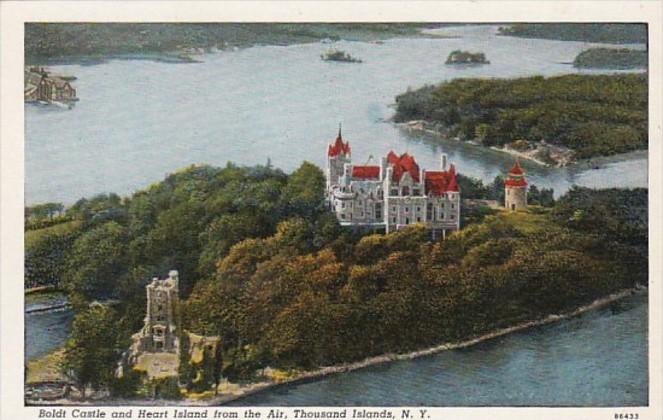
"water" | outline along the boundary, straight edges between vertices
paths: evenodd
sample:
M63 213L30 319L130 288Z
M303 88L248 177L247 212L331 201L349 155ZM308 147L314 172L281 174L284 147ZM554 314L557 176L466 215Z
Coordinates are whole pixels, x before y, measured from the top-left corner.
M42 299L29 303L25 304L25 360L31 360L49 352L61 346L67 338L69 333L73 317L73 313L71 309L60 309L51 311L27 313L29 310L65 303L66 299L63 297L54 297L46 299Z
M642 294L568 320L508 335L461 350L448 351L420 359L396 362L332 376L318 381L273 389L236 401L231 405L300 406L531 406L646 406L648 401L647 296Z
M74 83L81 101L71 110L26 104L26 204L57 200L69 204L81 197L104 192L129 194L163 178L165 174L195 162L223 166L228 160L245 165L264 164L269 158L275 166L291 172L305 159L324 167L327 143L334 139L339 121L343 123L344 137L351 142L355 162L363 163L372 155L377 159L391 149L413 153L423 167L437 168L441 146L429 144L425 135L412 134L384 121L392 117L394 97L408 88L460 77L510 77L534 75L554 75L577 72L570 64L576 54L594 44L495 36L496 26L445 28L444 33L460 36L454 39L393 39L381 44L342 41L333 45L365 61L361 64L323 62L318 56L330 45L263 46L206 55L200 64L177 64L136 60L113 60L99 65L62 65L52 69L78 77ZM553 187L558 195L574 184L596 187L647 186L647 157L642 153L627 160L604 163L599 171L585 168L549 169L523 162L531 181L539 186ZM509 155L451 141L443 146L462 173L489 181L510 167L513 159ZM492 64L478 67L456 67L443 65L449 52L459 48L485 52Z

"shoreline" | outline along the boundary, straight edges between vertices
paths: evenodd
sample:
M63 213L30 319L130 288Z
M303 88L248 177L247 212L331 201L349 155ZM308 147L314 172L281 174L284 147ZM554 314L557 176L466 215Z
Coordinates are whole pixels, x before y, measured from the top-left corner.
M493 146L487 147L481 145L477 140L461 140L457 137L446 136L444 133L430 127L429 122L424 120L413 120L402 122L394 122L392 119L392 124L400 128L424 133L436 136L445 140L465 143L477 147L507 154L514 157L526 160L547 168L572 168L576 167L590 169L595 163L604 164L641 157L640 155L648 156L648 149L635 150L606 156L596 156L588 158L569 160L554 164L548 163L528 154L506 146L501 147Z
M293 385L299 383L316 380L331 375L350 372L369 367L396 361L411 360L432 355L444 351L465 348L515 332L549 324L577 316L590 310L596 309L621 299L648 290L643 286L637 286L632 288L621 290L582 306L571 311L560 314L551 314L541 319L522 322L512 326L499 329L476 337L461 341L443 343L432 347L401 354L390 353L365 359L357 362L321 368L317 370L303 373L299 376L276 383L271 383L265 386L248 389L245 393L235 396L226 396L218 398L204 405L221 404L236 401L261 392L281 386Z
M102 403L109 406L120 405L199 406L207 407L218 406L243 399L256 394L281 387L319 380L327 376L354 371L395 361L411 360L432 355L444 351L466 348L477 344L513 333L535 327L543 326L574 317L591 310L597 309L624 298L640 293L647 293L648 287L637 285L634 287L620 290L574 309L558 314L550 314L538 319L521 322L511 326L502 328L474 337L459 341L447 342L423 349L401 354L391 353L371 357L355 362L319 368L315 370L302 372L291 377L280 381L268 380L243 385L235 384L226 384L230 389L228 394L206 399L158 400L137 399L99 400L90 399L86 401L63 400L49 401L44 404L33 402L27 403L31 405L88 405Z

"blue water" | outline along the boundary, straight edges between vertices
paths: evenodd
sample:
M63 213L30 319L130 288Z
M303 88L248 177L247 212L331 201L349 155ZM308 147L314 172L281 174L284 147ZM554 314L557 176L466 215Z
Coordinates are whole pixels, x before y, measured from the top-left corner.
M395 362L337 375L312 382L270 390L236 401L231 405L324 406L617 406L642 406L648 404L647 303L647 296L642 294L568 320L508 335L464 349L442 352L425 358Z
M27 313L29 310L61 304L66 302L65 297L53 297L46 299L41 299L25 305L25 351L24 356L25 360L30 360L49 352L62 345L68 336L73 316L72 310L68 308L54 310L50 311Z
M72 110L26 104L26 170L25 201L29 204L48 201L73 202L82 197L104 192L129 194L162 179L168 173L197 162L218 165L231 161L244 165L264 164L269 159L277 167L291 172L305 159L324 167L327 143L334 139L339 121L343 123L345 138L351 142L354 160L361 163L386 154L391 148L398 152L410 151L424 168L437 168L442 147L424 142L426 136L410 133L384 121L393 115L394 96L414 87L460 77L514 77L534 75L555 75L580 72L569 64L579 52L595 44L495 36L496 26L444 28L443 32L460 37L452 39L393 39L381 44L342 41L333 45L365 61L361 64L323 62L318 55L330 46L326 44L263 46L205 55L201 64L180 64L135 60L112 60L103 64L53 66L56 71L76 76L75 86L80 100ZM642 154L626 161L604 163L599 171L585 168L546 169L523 162L530 180L539 186L552 187L559 195L575 184L596 187L647 186L647 157ZM512 166L512 156L450 141L443 146L462 173L489 181ZM456 67L443 64L453 49L483 50L492 64L473 67Z

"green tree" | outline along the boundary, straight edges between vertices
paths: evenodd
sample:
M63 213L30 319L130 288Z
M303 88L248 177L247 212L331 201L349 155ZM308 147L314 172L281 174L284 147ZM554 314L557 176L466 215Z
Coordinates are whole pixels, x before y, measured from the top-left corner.
M74 319L70 336L65 345L65 350L62 368L64 373L76 383L84 399L86 395L86 388L91 387L96 390L109 385L113 379L119 354L116 348L115 323L116 315L112 309L105 305L99 304L92 304L88 308L77 313Z
M85 300L102 299L117 296L119 280L126 273L128 262L126 247L127 237L125 228L115 222L109 222L83 233L74 243L70 253L63 281L65 289L72 295L79 295Z

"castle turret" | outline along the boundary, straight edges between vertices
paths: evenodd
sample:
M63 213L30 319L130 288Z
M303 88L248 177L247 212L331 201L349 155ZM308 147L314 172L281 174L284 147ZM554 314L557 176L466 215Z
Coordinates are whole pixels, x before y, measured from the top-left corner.
M341 127L339 124L338 135L334 143L328 146L327 182L327 189L334 185L338 185L341 177L344 173L344 166L351 163L350 147L349 142L344 142L342 138Z
M527 210L527 182L524 175L524 173L517 159L515 163L509 172L507 177L504 182L505 186L505 208L511 211Z

